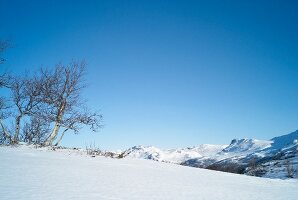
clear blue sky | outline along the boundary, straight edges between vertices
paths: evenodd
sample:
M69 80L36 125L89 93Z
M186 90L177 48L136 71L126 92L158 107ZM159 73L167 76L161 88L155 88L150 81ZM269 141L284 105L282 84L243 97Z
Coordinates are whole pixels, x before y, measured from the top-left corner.
M104 116L104 127L99 133L93 134L88 130L83 130L80 135L67 135L62 144L69 146L83 146L87 143L95 142L97 146L106 149L123 149L137 144L150 145L166 148L190 146L203 143L226 144L233 138L250 138L269 139L275 136L288 133L298 128L298 1L173 1L110 1L26 1L0 0L0 37L12 40L15 46L6 53L7 62L6 66L17 73L23 73L25 69L34 70L42 65L52 67L60 61L67 63L73 59L85 59L88 64L87 79L89 86L84 93L90 107L101 111Z

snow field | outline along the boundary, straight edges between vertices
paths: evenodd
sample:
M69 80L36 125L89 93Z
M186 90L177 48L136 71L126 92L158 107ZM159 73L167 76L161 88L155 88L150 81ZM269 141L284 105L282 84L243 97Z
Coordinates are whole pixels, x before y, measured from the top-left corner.
M172 164L156 162L148 160L133 159L129 158L123 159L116 159L101 157L94 157L72 153L48 151L34 149L24 146L15 148L7 147L0 147L0 199L7 200L63 200L80 200L117 199L138 200L179 199L183 200L194 199L207 200L217 199L226 200L230 199L245 200L275 199L286 200L297 199L298 195L298 180L283 180L259 178L187 167Z

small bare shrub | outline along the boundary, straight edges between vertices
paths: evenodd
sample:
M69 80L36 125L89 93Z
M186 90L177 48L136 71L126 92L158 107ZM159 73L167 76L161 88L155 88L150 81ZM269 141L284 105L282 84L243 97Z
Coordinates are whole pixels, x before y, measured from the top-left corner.
M296 170L295 171L294 167L290 161L291 160L287 160L285 164L287 175L288 178L294 178L294 177Z

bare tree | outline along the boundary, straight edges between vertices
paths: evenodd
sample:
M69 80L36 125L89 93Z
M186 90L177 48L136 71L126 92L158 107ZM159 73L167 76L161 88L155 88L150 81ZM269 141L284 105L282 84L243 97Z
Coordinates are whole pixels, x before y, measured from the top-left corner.
M285 165L288 179L289 178L294 178L295 170L289 159L285 162Z
M2 96L0 96L0 128L1 126L0 133L0 144L6 143L7 140L11 141L11 138L3 121L3 120L7 118L7 110L6 99ZM8 47L9 46L7 41L1 40L0 41L0 64L4 64L3 63L5 60L1 55ZM6 73L0 73L0 88L4 87L5 86L8 79Z
M47 146L52 145L56 141L55 145L59 145L67 131L73 131L76 135L83 126L89 126L92 131L97 131L101 126L102 115L88 110L85 105L85 101L81 98L81 93L85 86L83 78L85 70L85 62L73 62L66 66L60 64L56 66L54 70L41 69L39 72L30 77L26 76L18 77L14 76L4 75L0 82L2 86L8 88L12 94L8 100L4 100L4 98L0 98L0 142L6 141L8 143L12 144L24 141L29 143L42 144ZM4 122L8 118L13 118L13 128L8 128ZM9 107L6 106L8 101L12 105ZM59 133L60 135L58 140Z
M249 162L249 166L252 170L256 169L256 165L257 167L256 162L256 158L252 158Z
M58 145L67 131L72 130L77 134L82 125L86 125L90 126L92 131L96 131L101 127L100 123L102 116L94 112L95 113L90 112L86 109L81 109L85 107L83 99L81 97L81 93L85 86L83 78L85 70L85 62L71 62L68 66L64 66L60 64L56 66L55 71L41 70L42 75L41 75L43 84L42 93L43 102L47 104L47 107L45 112L47 120L52 122L53 126L52 130L47 138L43 144L47 146L48 145L52 145L55 140L56 140L60 130L63 129L60 138L55 145Z
M32 77L27 77L13 76L9 75L6 82L3 84L10 92L10 98L6 99L5 102L10 104L10 106L3 107L1 110L3 114L6 110L6 115L2 117L0 123L2 130L2 135L4 135L9 143L14 144L18 143L21 139L20 137L21 123L24 118L31 118L37 116L40 111L39 109L42 103L41 101L40 92L42 83L40 81L41 79L36 75ZM7 118L13 118L14 122L12 126L13 128L8 129L2 121ZM31 132L31 134L36 135L38 132L35 133ZM26 125L28 129L28 122ZM28 137L28 131L27 134Z
M15 109L15 111L12 116L14 117L15 125L14 123L15 127L14 133L10 133L12 139L11 142L14 143L18 143L20 140L21 121L24 117L28 116L32 116L37 112L38 108L37 106L41 103L40 100L40 83L36 78L20 77L12 77L7 85L7 86L11 91L11 101Z
M7 40L0 40L0 65L4 63L6 61L4 60L6 59L2 58L1 54L7 49L11 47L11 43ZM4 72L0 72L1 73L0 76L0 88L5 86L6 81L7 83L8 78L9 78L7 73Z
M11 46L11 44L6 40L0 40L0 54L2 54L5 50ZM0 58L0 64L3 64L5 61L5 59L1 57Z
M0 98L0 131L0 144L7 143L11 143L13 138L12 137L7 127L4 123L4 120L8 118L10 116L10 112L8 110L9 106L4 102L6 102L4 98Z
M2 96L0 96L0 144L6 143L6 142L10 143L12 139L11 135L10 135L8 130L3 121L9 116L9 112L7 110L9 107L6 102L7 102L6 98L5 98ZM8 74L4 72L0 72L0 88L2 88L6 86L8 82L9 78L9 76ZM6 49L10 47L10 45L8 41L0 40L0 56ZM4 58L0 57L0 64L3 64L5 60Z
M41 144L46 138L46 136L50 130L50 124L43 120L43 119L33 116L35 117L31 117L30 121L26 123L25 124L23 127L23 131L21 136L21 140L29 144Z

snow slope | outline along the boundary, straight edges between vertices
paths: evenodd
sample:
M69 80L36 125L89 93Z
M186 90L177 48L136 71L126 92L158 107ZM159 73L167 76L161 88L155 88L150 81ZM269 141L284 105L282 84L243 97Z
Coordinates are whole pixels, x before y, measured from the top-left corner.
M21 146L16 148L6 147L0 147L0 199L3 200L71 200L135 200L156 200L160 199L165 200L172 200L176 199L187 200L212 200L216 199L227 200L255 200L253 199L272 200L283 199L292 200L297 199L298 193L298 180L286 180L266 179L213 171L204 169L200 169L165 163L155 162L149 160L133 159L116 159L101 157L91 157L81 153L80 151L64 151L60 152L35 149L25 146Z
M271 146L272 142L272 141L261 140L251 139L233 139L230 145L224 149L223 148L223 152L228 153L226 152L239 153L245 152L245 154L246 154L262 150Z
M298 130L295 131L289 134L280 136L279 137L275 137L270 140L274 143L272 143L271 149L277 150L294 145L297 145L298 141Z

